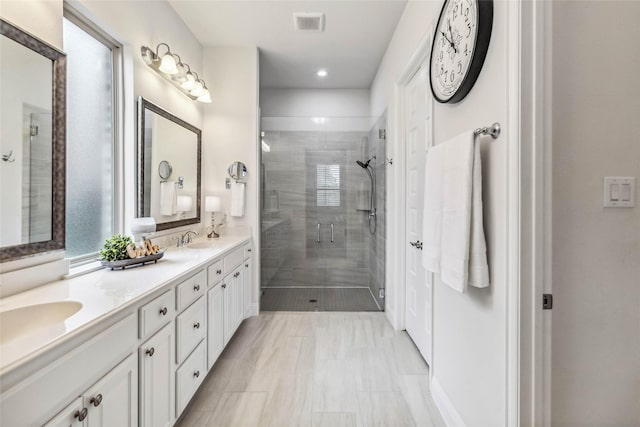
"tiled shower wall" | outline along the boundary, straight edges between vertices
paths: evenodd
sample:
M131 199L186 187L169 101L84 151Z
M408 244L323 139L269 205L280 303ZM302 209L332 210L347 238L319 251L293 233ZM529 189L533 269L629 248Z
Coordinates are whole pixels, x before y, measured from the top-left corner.
M369 192L369 179L366 172L356 164L357 160L366 161L375 151L379 159L384 159L384 144L378 140L377 128L370 131L336 131L322 130L296 131L266 130L263 139L269 150L262 153L262 210L262 257L261 286L266 287L297 287L301 286L330 287L370 287L377 299L379 289L384 286L384 237L379 238L384 234L384 169L378 165L378 229L375 237L369 233L367 215ZM330 191L333 206L322 206L322 196L326 196L326 189L319 185L318 170L328 165L339 177L340 183ZM331 229L333 223L333 242ZM378 300L382 308L382 300Z

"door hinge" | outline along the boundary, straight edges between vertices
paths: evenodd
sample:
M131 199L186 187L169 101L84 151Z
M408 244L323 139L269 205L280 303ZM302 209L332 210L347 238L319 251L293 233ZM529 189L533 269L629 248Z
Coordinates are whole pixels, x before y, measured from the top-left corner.
M379 139L382 140L386 140L386 129L379 129L378 131L379 135Z
M553 305L553 298L552 294L543 294L543 302L542 306L543 310L548 310L552 309Z
M379 297L380 299L384 299L385 297L385 289L383 288L381 289L379 289Z

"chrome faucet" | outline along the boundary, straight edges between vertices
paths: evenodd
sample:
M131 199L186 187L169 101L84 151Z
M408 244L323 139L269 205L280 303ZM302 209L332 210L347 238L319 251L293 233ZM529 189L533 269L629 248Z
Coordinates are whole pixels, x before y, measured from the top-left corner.
M177 247L182 247L191 243L192 241L192 235L197 237L198 233L196 231L190 230L181 235L178 239L176 248Z

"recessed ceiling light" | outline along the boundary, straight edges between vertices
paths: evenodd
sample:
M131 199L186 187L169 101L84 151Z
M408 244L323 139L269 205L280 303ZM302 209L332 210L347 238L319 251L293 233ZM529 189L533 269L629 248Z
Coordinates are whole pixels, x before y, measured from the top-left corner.
M326 77L328 75L328 71L325 69L321 69L316 72L316 73L318 77Z

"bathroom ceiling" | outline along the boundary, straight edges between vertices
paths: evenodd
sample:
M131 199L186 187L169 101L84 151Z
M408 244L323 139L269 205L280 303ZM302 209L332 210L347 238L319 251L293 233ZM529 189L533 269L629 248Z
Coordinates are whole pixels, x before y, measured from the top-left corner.
M259 1L179 0L169 0L169 2L203 46L258 46L261 52L260 74L261 88L369 88L406 3L405 0L280 1L266 0ZM295 32L293 12L321 12L325 14L325 32ZM315 73L322 68L328 71L328 77L320 78Z

